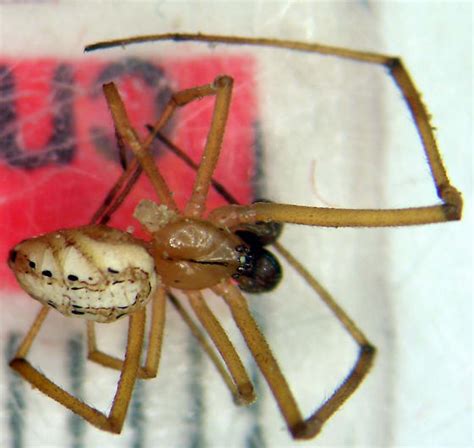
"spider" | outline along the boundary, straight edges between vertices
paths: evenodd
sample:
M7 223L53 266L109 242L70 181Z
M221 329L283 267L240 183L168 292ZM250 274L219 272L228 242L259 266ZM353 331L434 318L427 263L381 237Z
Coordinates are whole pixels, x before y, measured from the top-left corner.
M251 404L255 399L253 385L235 349L218 320L207 305L201 290L209 289L225 302L250 351L273 394L290 433L294 439L309 439L317 435L325 423L354 392L369 373L376 350L363 333L331 296L286 248L276 241L276 234L266 241L263 235L280 223L330 227L370 227L403 226L442 222L461 219L462 196L449 182L429 121L427 112L401 59L378 54L293 41L194 34L163 34L103 42L86 47L86 51L150 41L172 40L237 45L257 45L310 53L317 53L384 66L403 95L419 134L441 205L399 209L348 209L313 207L265 202L241 205L213 180L213 172L218 161L232 95L233 79L228 75L219 76L210 83L174 93L144 140L130 124L125 106L115 85L111 83L104 85L103 89L113 120L123 161L127 147L134 155L89 225L72 229L65 229L20 242L10 253L9 264L21 286L43 306L10 364L13 369L39 390L100 429L115 433L121 433L136 379L154 378L157 373L162 341L166 300L171 301L182 315L221 374L238 404ZM269 273L256 267L266 243L271 243L279 254L292 266L332 312L359 347L358 355L352 368L329 398L307 417L303 416L271 350L249 310L246 299L239 287L250 289L257 283L262 283L259 290L270 290L278 281L278 269ZM89 359L106 367L120 370L120 378L109 415L103 413L76 398L55 384L29 363L27 355L51 307L65 315L87 319ZM192 194L183 210L179 210L149 150L154 138L166 139L160 132L177 109L205 96L215 96L213 115L202 158L198 167ZM134 215L150 235L149 241L140 240L127 233L108 227L106 223L128 194L143 170L151 182L160 205L147 200L138 203ZM125 317L129 318L128 340L124 361L113 357L97 349L94 322L112 322ZM231 203L206 213L205 204L209 189L213 184ZM214 347L175 299L173 289L180 290L187 298L193 311ZM144 341L146 305L151 301L151 322L145 363L139 365ZM170 142L166 143L188 163L193 164Z

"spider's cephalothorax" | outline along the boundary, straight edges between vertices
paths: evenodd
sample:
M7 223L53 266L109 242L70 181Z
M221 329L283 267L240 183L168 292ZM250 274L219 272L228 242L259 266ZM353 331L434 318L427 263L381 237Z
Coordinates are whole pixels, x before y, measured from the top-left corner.
M222 280L251 272L253 268L253 258L249 247L236 234L225 228L219 227L208 221L182 216L162 205L160 206L149 200L144 200L138 205L134 215L152 235L152 240L150 244L150 251L154 257L156 269L165 284L169 286L187 290L198 290L214 286Z
M101 225L92 225L71 229L67 229L47 234L21 242L10 252L9 265L22 287L35 299L56 309L66 316L76 316L100 322L111 322L133 311L138 307L144 306L151 297L157 283L153 260L142 242L127 233Z
M223 279L228 278L235 274L249 269L249 259L245 245L236 235L225 229L216 226L209 222L197 219L183 218L166 226L155 233L151 251L154 256L157 271L162 277L165 284L179 288L197 290L207 288L215 285Z

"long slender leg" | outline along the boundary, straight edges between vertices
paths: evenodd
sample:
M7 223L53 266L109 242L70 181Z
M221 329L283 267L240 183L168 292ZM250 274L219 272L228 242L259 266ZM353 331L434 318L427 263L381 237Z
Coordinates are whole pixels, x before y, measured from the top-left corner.
M248 308L246 300L240 291L233 285L229 283L222 283L212 289L224 299L230 308L232 315L270 388L277 402L281 412L293 437L297 439L306 439L314 437L321 429L323 425L329 418L358 387L370 369L375 352L374 348L361 332L332 298L316 281L289 253L285 253L285 257L294 262L294 266L316 292L321 294L325 303L329 306L336 316L359 345L360 349L358 357L354 366L348 375L330 398L311 415L304 419L298 407L294 397L265 339L259 329Z
M254 223L258 221L274 221L308 225L335 227L374 227L415 225L426 223L443 222L447 220L459 219L459 216L452 214L457 211L461 212L459 207L453 208L449 203L439 206L423 207L407 209L377 210L335 209L316 207L310 207L271 203L258 203L246 206L237 204L236 200L215 180L211 178L211 183L214 187L231 205L223 206L212 211L209 215L210 220L221 225L232 228L245 223ZM196 165L186 155L183 151L162 135L158 133L157 138L182 159L191 168L196 169Z
M194 193L195 199L190 200L192 210L188 213L196 217L201 213L214 168L218 158L229 106L232 81L230 77L219 77L211 84L181 91L174 94L168 103L161 117L153 127L153 130L143 143L139 139L128 118L125 107L115 86L112 82L104 86L104 91L114 122L116 130L121 139L130 147L152 183L161 202L171 208L176 210L176 205L169 190L148 149L156 134L168 121L175 109L204 96L216 95L215 108L206 146L201 164L202 168L198 173Z
M211 183L218 193L231 204L213 210L209 215L209 219L219 224L232 228L244 223L254 223L258 221L275 221L299 224L334 227L373 227L411 225L446 221L447 217L453 210L449 205L397 210L370 210L336 209L269 203L258 203L247 206L239 205L235 198L227 192L225 188L212 178ZM197 165L179 148L163 135L157 133L157 138L189 166L197 170Z
M29 351L33 342L37 335L45 319L51 308L46 306L42 306L29 330L19 347L15 355L10 364L11 365L15 359L19 358L21 359L25 357Z
M81 416L95 426L103 430L120 434L127 411L137 374L143 342L145 319L145 310L140 310L130 316L127 348L125 360L109 416L84 403L73 396L47 378L29 363L25 358L38 331L47 313L47 309L44 308L33 325L15 357L9 365L26 380L41 392L55 400L73 412Z
M197 98L201 97L204 95L215 94L216 96L210 128L207 136L206 143L201 161L197 168L197 173L191 197L186 206L184 213L185 215L198 217L203 214L205 207L205 203L210 184L212 183L212 176L219 158L221 148L230 106L233 82L232 78L225 76L218 76L210 86L203 86L176 93L174 101L168 106L170 109L168 113L166 108L163 116L169 117L177 105L182 106ZM147 147L155 137L159 135L159 131L163 126L161 118L151 129L151 133L147 139L144 146ZM178 104L176 98L180 98L179 95L183 95Z
M168 297L171 303L190 329L192 333L216 368L218 372L229 389L233 397L236 404L241 404L240 394L233 379L229 374L219 355L209 343L208 339L191 317L176 297L172 294L168 292Z
M120 139L132 149L136 157L148 176L161 202L170 208L176 210L177 208L171 193L166 183L154 162L153 158L141 141L130 123L125 107L114 83L104 84L103 88L107 103L112 115L116 132Z
M239 356L224 330L205 302L200 292L188 292L187 295L190 304L199 320L210 337L221 355L236 385L238 394L237 399L240 404L251 404L255 399L255 395L253 386Z
M306 421L311 421L320 422L320 425L324 424L339 407L348 399L361 383L371 368L376 351L375 347L370 343L366 337L347 314L336 302L332 296L306 269L292 254L279 243L275 242L273 245L280 255L284 257L287 261L305 281L331 311L358 345L359 349L358 357L352 369L342 383L335 391L332 396L309 417Z
M224 298L230 309L233 317L262 373L266 380L276 400L282 414L293 437L298 438L305 437L302 426L303 418L299 410L295 400L283 375L266 341L250 313L245 299L238 289L229 282L225 283L224 282L212 288L215 293Z
M142 171L137 159L133 158L108 194L99 208L93 216L90 222L105 224L109 221L111 216L117 209L131 190L137 181ZM155 132L153 126L148 126L148 130L169 149L174 152L177 156L193 169L197 171L199 167L187 154L175 145L165 136L159 132ZM218 182L211 177L211 184L216 191L224 197L230 204L237 204L236 199L226 191L226 189ZM123 150L121 145L121 157L123 160L126 156L122 154Z
M164 135L159 132L155 135L157 139L164 144L164 147L172 152L187 165L187 166L196 171L199 169L199 165L192 160L184 151L177 146ZM225 188L221 183L217 181L213 178L211 178L211 184L214 189L230 204L238 204L238 202Z
M205 208L205 203L212 177L214 171L219 157L228 115L231 98L233 79L227 76L223 76L216 78L213 84L216 88L216 97L210 129L208 134L204 151L193 188L191 197L184 211L185 215L197 217L201 216Z
M160 361L165 321L166 307L166 292L165 288L161 287L156 292L152 302L152 307L150 328L148 338L148 344L145 364L138 369L138 377L142 379L148 379L156 377ZM118 370L122 370L124 361L98 350L96 340L94 322L88 321L87 326L88 350L88 359L106 367Z
M133 159L125 171L123 171L121 175L107 195L98 210L94 214L90 222L95 223L106 224L110 219L112 215L122 203L138 180L142 170L136 159Z
M460 215L452 213L454 209L451 204L446 204L434 206L398 209L350 209L315 207L273 203L257 203L250 205L226 205L213 210L208 217L213 223L231 228L236 227L240 224L252 224L259 221L269 221L327 227L386 227L415 225L442 222L460 219Z
M111 216L126 198L137 181L142 171L141 167L136 159L134 158L129 162L127 161L126 146L122 137L116 129L115 135L119 152L119 157L123 171L121 175L110 190L100 206L93 215L90 221L91 224L105 224L109 221Z
M411 113L428 162L436 191L443 204L438 206L385 210L340 210L309 207L289 210L285 210L279 206L274 209L262 209L255 205L255 211L261 220L278 220L277 216L286 215L288 222L324 226L371 226L400 226L461 219L462 209L462 196L450 183L433 132L428 113L414 84L403 63L399 58L375 53L358 51L330 46L285 40L261 38L246 38L216 35L167 33L169 34L142 36L99 43L85 47L87 51L144 42L171 40L179 42L187 41L219 43L237 45L261 46L328 55L377 65L387 68L393 81L402 94ZM239 210L241 223L252 222L253 210ZM222 221L226 213L233 210L223 209L214 216L215 221Z

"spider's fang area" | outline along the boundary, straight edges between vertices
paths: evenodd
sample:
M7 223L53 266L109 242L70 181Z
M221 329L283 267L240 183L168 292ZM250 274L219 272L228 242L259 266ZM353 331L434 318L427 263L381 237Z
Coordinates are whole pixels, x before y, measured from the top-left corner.
M235 247L235 251L238 253L237 260L239 264L235 272L232 276L235 280L239 279L241 275L251 275L254 269L255 263L255 257L253 253L251 248L245 244L242 244Z
M250 293L259 293L268 292L274 289L280 282L282 278L282 268L276 257L272 253L260 246L252 246L250 254L246 256L246 261L244 265L238 269L236 275L232 277L237 280L239 287L244 291Z

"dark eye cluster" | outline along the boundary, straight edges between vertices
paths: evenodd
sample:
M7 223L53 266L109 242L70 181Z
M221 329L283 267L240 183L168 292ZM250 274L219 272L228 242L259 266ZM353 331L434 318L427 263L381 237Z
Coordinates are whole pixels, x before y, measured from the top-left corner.
M243 291L250 293L258 293L271 291L278 285L282 277L282 269L277 257L264 247L275 242L281 234L283 225L281 223L269 222L259 222L254 224L248 225L234 232L246 245L243 247L248 248L245 252L246 262L245 267L238 271L237 275L234 277ZM235 249L239 251L240 246Z

